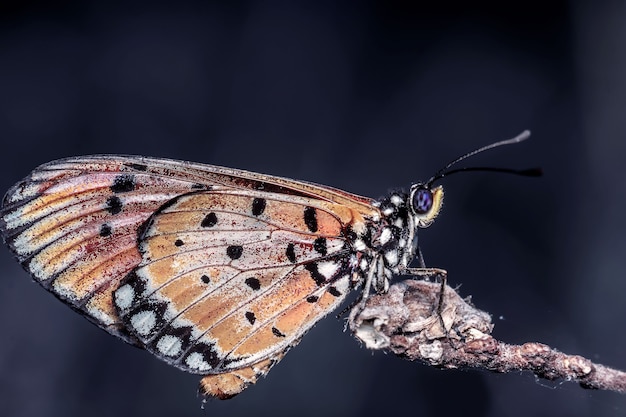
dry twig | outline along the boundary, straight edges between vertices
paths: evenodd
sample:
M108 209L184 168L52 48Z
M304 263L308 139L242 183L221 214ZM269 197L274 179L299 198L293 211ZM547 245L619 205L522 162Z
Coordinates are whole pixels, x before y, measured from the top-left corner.
M478 368L496 372L531 371L539 377L550 380L561 379L578 382L583 388L611 390L626 394L626 373L596 364L581 356L565 354L540 343L532 342L521 345L510 345L497 340L490 335L493 325L489 314L476 308L467 300L462 299L452 287L446 286L440 316L437 311L442 284L420 280L405 280L391 286L388 293L372 295L367 301L364 308L355 307L350 313L349 324L354 335L370 349L386 349L405 359L416 360L441 368Z

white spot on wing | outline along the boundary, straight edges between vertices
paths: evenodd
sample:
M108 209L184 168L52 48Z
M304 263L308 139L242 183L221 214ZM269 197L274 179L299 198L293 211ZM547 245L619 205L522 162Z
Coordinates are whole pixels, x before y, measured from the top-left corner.
M159 339L156 346L159 352L164 355L173 357L179 355L182 349L182 343L180 338L170 335L165 335Z
M123 310L127 309L131 306L135 296L135 292L132 286L128 284L125 284L117 289L115 292L115 302L118 308Z
M339 268L339 264L335 262L329 261L323 261L325 262L320 262L317 264L318 270L318 272L328 280L332 278Z
M336 289L340 291L343 294L347 294L350 290L350 275L345 275L340 278L340 279L336 281L334 285Z
M203 371L210 370L212 366L205 361L203 355L197 352L193 352L186 358L185 362L189 368L196 370Z
M335 253L342 249L343 249L344 241L337 239L328 239L327 242L327 251L330 255L331 254Z
M150 310L145 310L147 311L142 311L136 314L131 317L131 324L137 333L143 336L148 335L152 330L156 324L156 316L155 312Z
M391 196L391 203L395 205L395 206L399 206L401 205L403 201L401 197L395 194Z

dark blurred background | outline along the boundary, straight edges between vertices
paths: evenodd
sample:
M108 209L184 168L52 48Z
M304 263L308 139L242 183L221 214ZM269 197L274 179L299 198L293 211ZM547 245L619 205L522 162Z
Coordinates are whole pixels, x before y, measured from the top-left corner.
M374 198L429 176L449 160L466 151L531 128L534 137L523 144L491 151L466 164L523 168L542 166L546 174L541 180L485 173L464 174L441 181L446 188L445 210L432 227L419 233L427 264L448 269L450 282L495 317L495 336L511 343L537 341L626 370L626 211L626 2L544 1L482 3L461 1L420 7L412 2L211 3L182 1L171 4L132 5L125 2L48 2L24 1L0 5L0 189L6 190L41 162L78 154L119 153L169 157L239 168L318 182ZM157 416L359 416L380 415L549 416L612 416L626 413L626 396L582 389L573 383L548 383L528 374L495 375L476 371L441 371L362 348L332 315L318 324L264 380L229 402L209 401L203 410L196 394L197 376L185 374L107 335L40 289L3 248L0 252L0 414L10 416L146 415Z

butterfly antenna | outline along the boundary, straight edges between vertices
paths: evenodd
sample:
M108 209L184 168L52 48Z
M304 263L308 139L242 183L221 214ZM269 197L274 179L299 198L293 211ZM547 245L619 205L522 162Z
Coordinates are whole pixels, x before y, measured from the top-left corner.
M441 169L425 183L429 186L431 185L436 181L444 177L458 172L469 171L484 171L508 173L525 176L541 176L542 172L540 168L537 168L518 170L506 168L484 167L469 167L450 170L451 167L464 160L475 155L494 148L506 145L516 144L524 141L530 137L530 130L526 130L513 138L493 143L482 147L467 153L451 161Z

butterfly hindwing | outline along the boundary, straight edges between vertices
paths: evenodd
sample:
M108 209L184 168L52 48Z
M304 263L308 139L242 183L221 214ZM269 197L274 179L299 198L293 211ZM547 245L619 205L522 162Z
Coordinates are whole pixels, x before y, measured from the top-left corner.
M120 314L127 328L154 354L169 363L190 372L205 374L223 373L252 366L289 348L318 320L329 312L345 298L350 284L348 247L342 234L351 213L314 199L270 193L230 191L206 191L181 196L158 212L147 222L139 246L144 259L114 294Z

